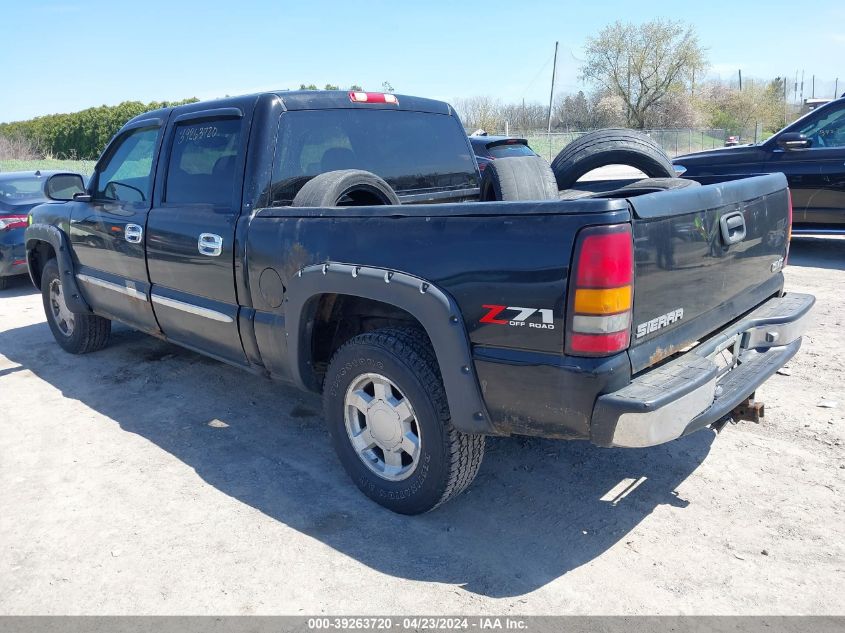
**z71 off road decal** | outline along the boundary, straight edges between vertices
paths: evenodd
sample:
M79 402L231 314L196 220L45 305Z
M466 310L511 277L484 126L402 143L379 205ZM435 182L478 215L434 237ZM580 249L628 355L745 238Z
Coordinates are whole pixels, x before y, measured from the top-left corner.
M554 330L553 309L543 309L495 305L482 305L488 311L478 322L483 323L506 325L514 327L522 327L527 326L532 328Z

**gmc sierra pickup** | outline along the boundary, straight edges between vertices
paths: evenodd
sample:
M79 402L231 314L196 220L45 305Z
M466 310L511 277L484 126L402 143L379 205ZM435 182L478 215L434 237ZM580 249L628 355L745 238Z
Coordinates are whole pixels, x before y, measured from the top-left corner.
M603 447L645 447L758 413L751 399L756 388L797 352L814 297L783 291L790 233L790 202L785 177L775 174L712 185L654 191L647 185L575 200L560 200L549 165L536 157L505 158L490 163L482 179L460 121L448 104L414 97L355 92L277 92L155 110L129 121L104 150L86 189L79 178L74 195L67 194L73 175L53 175L44 187L54 202L32 209L25 237L29 273L42 294L48 323L57 342L70 353L90 352L106 345L112 320L252 371L322 394L330 438L346 471L366 495L392 510L410 514L428 511L468 487L479 469L487 435L521 434L590 441Z

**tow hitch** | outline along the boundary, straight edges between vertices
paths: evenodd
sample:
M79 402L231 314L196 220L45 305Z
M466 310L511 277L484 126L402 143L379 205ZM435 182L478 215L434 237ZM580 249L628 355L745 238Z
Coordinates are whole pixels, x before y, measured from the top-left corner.
M757 423L764 417L764 402L755 401L753 392L749 397L732 410L731 416L736 422L743 420L751 421Z
M759 423L764 416L764 403L754 400L754 392L751 395L731 411L732 412L710 426L719 434L728 423L736 424L740 421L744 420Z

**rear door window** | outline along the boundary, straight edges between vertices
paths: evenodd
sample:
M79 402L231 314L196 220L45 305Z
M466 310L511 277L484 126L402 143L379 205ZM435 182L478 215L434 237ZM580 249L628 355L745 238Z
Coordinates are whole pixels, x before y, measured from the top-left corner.
M174 133L167 174L164 198L166 203L228 205L232 202L236 180L235 173L238 156L242 123L242 119L223 119L219 120L206 120L177 125Z
M345 169L359 169L372 172L386 180L397 193L413 193L436 189L445 190L478 187L476 165L462 128L456 118L446 115L405 111L339 109L287 112L281 116L278 135L272 187L272 203L278 205L290 204L298 191L309 179L320 173Z

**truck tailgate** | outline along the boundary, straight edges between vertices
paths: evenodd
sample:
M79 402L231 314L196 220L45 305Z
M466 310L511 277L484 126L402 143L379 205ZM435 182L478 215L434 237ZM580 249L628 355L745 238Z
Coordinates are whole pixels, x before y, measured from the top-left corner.
M789 196L786 179L781 173L710 185L650 194L628 199L634 210L633 224L635 271L632 335L630 353L633 372L641 371L695 344L731 321L736 319L782 289L783 281L782 269L788 245L789 225Z

